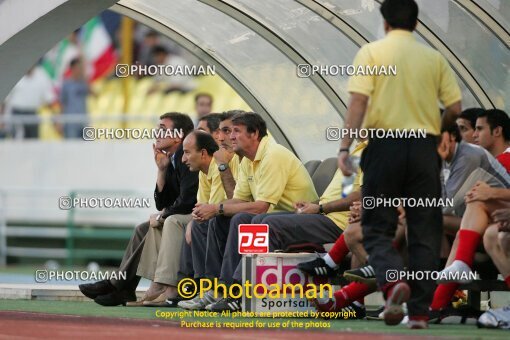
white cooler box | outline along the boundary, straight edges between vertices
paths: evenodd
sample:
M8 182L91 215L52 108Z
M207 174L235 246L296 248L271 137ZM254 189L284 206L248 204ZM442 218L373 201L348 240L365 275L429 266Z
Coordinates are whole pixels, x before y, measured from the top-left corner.
M309 261L315 259L318 255L309 253L269 253L264 254L243 255L242 260L242 283L249 281L252 286L250 291L252 298L248 298L243 295L243 311L252 312L282 312L305 311L314 311L315 309L305 296L299 298L299 292L296 292L296 297L292 298L290 292L287 292L287 297L273 298L267 297L262 299L253 297L253 287L257 284L264 284L268 290L275 288L269 285L279 283L281 288L285 284L302 284L305 288L307 283L324 284L328 283L327 279L322 279L311 277L297 269L296 265L301 262Z

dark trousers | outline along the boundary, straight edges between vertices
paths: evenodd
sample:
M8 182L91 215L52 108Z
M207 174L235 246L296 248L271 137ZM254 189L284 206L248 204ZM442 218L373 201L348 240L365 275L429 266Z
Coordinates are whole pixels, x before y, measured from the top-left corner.
M192 239L191 245L188 245L184 238L183 249L181 255L179 275L180 280L185 277L205 278L205 262L207 246L207 234L209 221L201 223L194 220L192 222L192 229L191 233Z
M370 141L361 158L361 167L364 172L362 194L364 201L367 197L402 198L440 198L441 194L439 157L437 153L437 143L434 137L417 139L375 139ZM395 207L376 207L372 209L363 209L362 214L363 244L369 255L369 262L375 269L378 285L385 291L389 286L386 277L387 270L404 270L403 261L396 249L391 246L397 225L398 213ZM442 213L440 207L414 207L406 209L409 264L408 271L431 271L439 269L440 250L442 230ZM408 303L409 316L428 316L428 308L432 299L436 284L431 280L413 280L408 282L411 288L411 297Z
M207 237L207 249L205 259L205 277L210 278L221 278L223 282L230 283L233 281L233 274L237 266L240 262L241 256L238 252L238 235L237 228L239 224L258 223L269 214L262 214L258 215L246 213L239 213L231 217L217 216L209 221ZM240 275L235 279L240 281ZM230 246L226 249L227 242ZM193 256L195 259L195 252Z
M141 255L144 245L145 238L149 228L149 221L137 225L129 242L118 270L121 272L126 271L126 280L110 280L111 284L119 291L124 290L135 291L141 278L136 274Z
M181 255L180 254L179 266L178 279L179 281L184 278L190 278L194 277L193 259L192 254L192 245L189 245L186 241L185 235L187 231L186 229L182 242ZM195 221L191 222L195 224ZM193 232L194 225L192 229ZM193 245L193 240L192 243Z
M334 222L324 215L314 214L296 214L289 212L275 212L275 213L255 215L243 213L235 215L231 220L230 229L224 255L221 271L220 281L227 283L242 280L241 256L238 251L238 237L237 226L244 223L265 224L269 224L269 251L273 252L278 249L284 249L291 244L310 242L321 244L335 242L337 238L341 235L342 231Z
M238 228L239 224L248 224L252 223L257 224L261 223L262 218L268 214L257 215L248 213L238 213L231 218L229 226L229 232L227 240L219 278L221 282L231 284L235 280L240 282L242 278L242 274L240 268L240 264L242 256L238 250ZM237 275L234 274L237 268Z
M206 255L204 259L205 263L205 277L210 279L217 278L220 276L223 257L228 236L231 217L223 216L218 216L213 218L209 221L207 237Z

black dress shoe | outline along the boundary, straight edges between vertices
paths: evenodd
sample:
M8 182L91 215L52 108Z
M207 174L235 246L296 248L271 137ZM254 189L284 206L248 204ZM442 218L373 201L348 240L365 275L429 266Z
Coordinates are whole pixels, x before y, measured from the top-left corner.
M115 291L115 289L108 280L103 280L95 283L86 284L82 284L78 286L81 292L87 297L91 299L94 299L99 296L111 293Z
M124 291L115 291L111 293L104 295L97 296L93 301L103 306L111 306L126 305L126 303L132 301L136 301L136 295L134 291L122 290Z

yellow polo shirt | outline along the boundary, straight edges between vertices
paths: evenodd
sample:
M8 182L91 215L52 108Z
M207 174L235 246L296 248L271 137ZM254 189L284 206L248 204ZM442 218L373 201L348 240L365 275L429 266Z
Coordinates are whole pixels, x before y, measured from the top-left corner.
M342 188L343 174L338 168L333 178L324 192L320 199L319 204L325 204L342 198ZM343 230L347 227L348 223L348 218L351 211L344 211L340 212L331 212L325 215L329 218L339 227ZM367 145L367 141L355 145L357 146L354 149L351 153L351 155L360 157L362 152ZM353 184L353 192L360 190L361 179L362 173L359 167Z
M216 204L226 200L227 198L218 168L218 166L214 158L213 158L210 163L207 175L200 170L199 177L199 186L197 194L197 202L202 203ZM229 167L231 170L233 177L237 180L239 165L239 157L236 153L229 162Z
M311 178L301 161L289 150L273 141L266 135L260 142L254 161L244 157L240 164L239 174L235 189L233 198L248 201L263 201L271 204L268 212L277 211L294 211L293 204L298 201L316 201L318 197Z
M392 30L383 39L364 45L357 54L354 60L354 66L370 66L371 68L385 66L396 66L396 75L355 75L350 77L348 84L348 91L369 96L370 100L364 121L364 128L399 129L425 129L427 134L440 135L440 117L438 107L438 100L446 107L461 100L461 92L453 72L445 58L437 51L418 42L411 32L403 30Z
M237 181L239 172L240 160L239 156L236 154L234 154L234 155L230 161L229 162L229 167L235 180Z

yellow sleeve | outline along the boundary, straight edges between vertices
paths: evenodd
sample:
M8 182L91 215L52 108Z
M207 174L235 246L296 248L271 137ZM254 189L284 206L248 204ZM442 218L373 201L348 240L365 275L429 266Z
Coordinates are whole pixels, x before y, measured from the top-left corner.
M440 61L440 75L439 94L439 98L442 104L446 107L450 106L456 102L461 100L461 91L455 77L453 71L446 60L442 55L439 55Z
M227 199L226 195L221 178L221 175L216 165L211 169L209 169L208 177L211 178L211 189L209 201L210 204L216 204L224 201Z
M239 160L239 156L237 154L233 156L229 163L229 167L233 176L234 180L238 181L239 170L240 164Z
M375 83L375 75L354 75L349 78L347 90L350 92L359 93L370 97L374 91ZM373 66L373 61L369 52L369 47L366 45L359 50L354 59L353 64L356 68L361 65L362 66Z
M238 177L236 181L236 184L233 195L233 199L238 199L246 201L252 201L253 199L251 191L248 182L246 170L244 166L241 161L241 163L239 166L238 173Z
M284 191L289 177L289 168L291 165L286 162L283 157L277 157L280 155L276 155L273 157L267 157L259 163L259 179L256 184L257 188L257 201L263 201L275 205L279 202Z
M211 186L207 178L207 175L200 171L199 176L199 186L197 194L197 202L205 204L209 203L210 196L211 190Z

